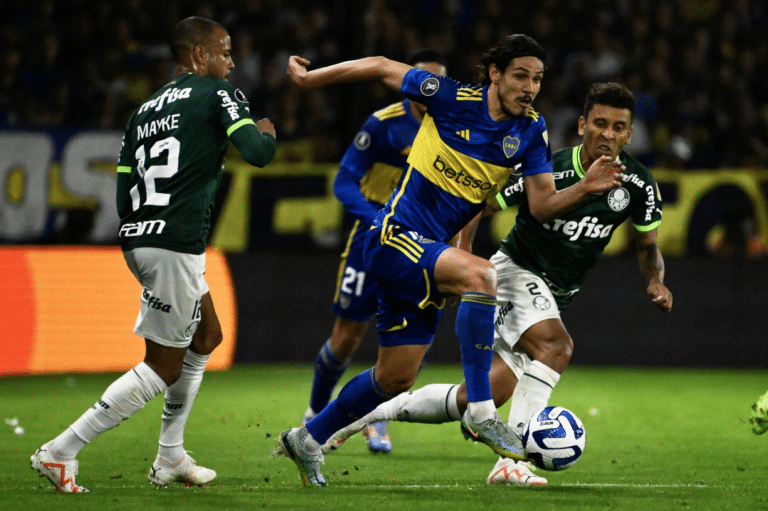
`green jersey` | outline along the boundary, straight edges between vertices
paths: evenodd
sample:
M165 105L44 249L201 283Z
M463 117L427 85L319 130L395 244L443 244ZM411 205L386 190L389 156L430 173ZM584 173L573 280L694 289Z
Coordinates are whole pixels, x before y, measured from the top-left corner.
M661 223L662 205L658 187L649 170L628 154L622 151L618 156L626 167L623 186L606 193L591 196L557 219L541 224L531 215L523 185L523 176L513 175L496 197L503 210L515 204L520 205L515 224L506 239L502 241L501 248L515 263L538 275L549 285L561 310L570 305L586 275L598 260L617 227L630 217L637 231L651 231ZM580 158L582 146L562 149L553 155L553 173L557 189L561 190L578 182L585 174Z
M157 247L185 253L200 254L205 250L215 197L222 176L224 155L229 135L242 126L255 123L250 116L249 105L243 93L225 81L190 73L179 77L162 87L132 114L127 123L118 163L117 209L121 220L119 235L123 251L141 247Z

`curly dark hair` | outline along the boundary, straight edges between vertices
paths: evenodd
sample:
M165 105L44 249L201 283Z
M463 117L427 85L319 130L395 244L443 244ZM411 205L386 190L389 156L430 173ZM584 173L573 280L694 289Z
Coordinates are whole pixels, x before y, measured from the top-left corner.
M591 86L586 99L583 111L583 116L586 120L589 113L596 104L605 105L630 111L630 121L634 119L635 109L635 101L633 93L624 85L612 82L606 83L596 83Z
M495 46L485 53L478 68L479 74L478 82L483 86L491 84L489 72L490 65L493 64L503 72L512 60L519 57L534 56L546 64L546 55L544 50L540 44L534 39L524 34L513 34L506 37Z

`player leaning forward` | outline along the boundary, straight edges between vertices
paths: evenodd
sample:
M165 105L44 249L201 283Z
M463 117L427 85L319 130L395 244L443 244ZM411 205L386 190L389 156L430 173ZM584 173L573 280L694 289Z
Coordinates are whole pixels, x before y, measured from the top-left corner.
M589 91L578 126L583 144L556 152L552 158L557 189L564 189L583 179L588 166L603 155L618 158L626 165L623 185L605 194L593 195L552 221L540 223L532 215L524 189L524 178L512 178L485 210L487 214L519 203L520 207L516 223L491 260L497 268L499 284L495 324L494 352L490 378L495 404L501 406L512 398L508 424L519 433L535 411L546 406L553 389L569 362L574 345L560 318L560 311L572 303L585 277L597 261L617 228L629 217L635 230L638 266L647 284L646 292L661 311L670 312L674 300L664 282L664 262L658 247L656 231L661 221L661 201L655 181L649 170L622 149L630 142L635 105L632 93L620 84L604 83L594 85ZM466 384L435 384L398 396L333 436L334 442L347 437L368 423L380 420L399 420L411 422L436 423L459 420L467 402ZM488 477L488 483L547 484L546 479L533 474L527 464L500 458ZM476 220L462 232L462 246L471 236Z
M159 393L166 391L158 453L149 473L150 482L163 486L176 481L199 486L215 479L217 472L197 465L183 448L184 428L211 352L222 342L222 332L204 276L206 245L214 199L222 174L223 159L227 142L231 140L248 163L262 167L272 159L275 149L275 128L267 118L254 123L245 96L225 80L233 67L230 36L221 24L194 16L179 23L173 31L172 48L179 75L155 93L128 120L118 164L117 210L121 218L120 239L127 265L142 286L141 307L133 332L145 338L146 352L144 360L110 385L99 400L65 431L39 449L31 458L32 467L52 482L58 491L72 493L88 491L74 482L78 470L77 453L93 439L131 416Z
M379 303L377 320L380 348L376 366L359 374L342 388L337 398L304 426L283 432L276 452L289 456L296 464L305 485L326 485L319 468L323 458L320 447L333 433L411 387L442 315L442 304L447 296L461 296L456 324L467 388L467 411L462 418L463 430L504 457L526 458L520 438L498 415L492 397L489 376L492 358L493 319L496 301L496 270L491 262L449 245L449 240L478 213L506 181L515 165L522 164L527 194L534 218L543 223L558 217L586 197L620 186L623 166L609 157L600 158L589 170L585 179L563 191L556 190L544 120L531 108L544 76L544 52L535 40L520 34L507 37L485 55L483 86L466 85L383 57L371 57L307 71L308 60L291 56L287 74L302 87L316 87L340 82L376 79L428 108L408 158L409 166L388 203L378 213L365 241L366 272L376 280Z

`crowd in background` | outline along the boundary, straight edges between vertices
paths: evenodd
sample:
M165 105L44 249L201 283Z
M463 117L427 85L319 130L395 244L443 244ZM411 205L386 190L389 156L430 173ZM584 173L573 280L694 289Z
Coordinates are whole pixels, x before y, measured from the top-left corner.
M389 0L317 2L290 0L149 1L95 2L84 0L10 0L5 3L0 30L0 129L69 127L89 129L121 129L131 111L174 75L167 40L175 23L189 15L199 15L223 22L232 36L236 67L230 78L252 101L254 116L268 116L277 126L282 158L336 162L368 113L397 98L381 85L359 84L301 92L288 84L285 73L288 55L301 54L318 66L375 54L403 61L415 50L430 47L444 52L450 76L463 82L474 82L481 54L505 35L522 31L538 40L547 51L547 71L536 107L549 123L551 145L556 149L572 142L586 90L594 81L621 81L636 93L637 111L630 151L650 166L686 168L768 167L768 81L758 78L768 67L768 4L760 0L569 0L506 1L500 0Z

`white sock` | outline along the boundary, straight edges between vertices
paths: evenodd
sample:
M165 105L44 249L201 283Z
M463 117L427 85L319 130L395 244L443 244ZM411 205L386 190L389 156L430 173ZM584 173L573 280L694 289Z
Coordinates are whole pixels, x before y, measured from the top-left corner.
M51 447L56 456L67 459L74 458L85 445L104 432L115 427L141 409L148 402L165 389L166 385L160 377L143 362L130 370L115 381L106 390L100 400L89 409L66 430L53 440Z
M528 366L516 386L512 396L512 401L508 423L516 433L522 434L524 428L531 416L534 412L547 406L548 401L555 386L559 380L560 374L539 361L533 361Z
M388 420L392 420L417 423L441 423L460 420L461 416L456 400L456 396L459 386L450 384L430 384L415 391L402 393L392 399L381 404L364 418L367 423Z
M467 409L472 419L476 424L492 418L497 414L497 411L493 399L475 402L467 402Z
M299 430L298 437L299 442L303 445L304 449L310 454L315 455L321 453L321 445L314 439L312 435L305 426L301 426Z
M203 374L210 355L200 355L189 349L185 355L181 376L177 381L166 390L159 442L158 455L173 463L177 462L183 459L185 455L184 445L184 432L186 423L203 379Z

